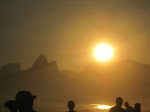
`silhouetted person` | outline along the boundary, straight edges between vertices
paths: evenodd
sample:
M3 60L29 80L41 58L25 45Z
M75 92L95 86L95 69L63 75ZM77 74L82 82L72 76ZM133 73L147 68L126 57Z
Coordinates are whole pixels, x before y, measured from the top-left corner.
M10 100L6 102L5 103L5 107L9 109L10 111L11 112L17 112L17 105L15 100Z
M117 97L116 100L116 106L112 107L109 111L110 112L125 112L125 110L121 107L123 103L123 99L121 97Z
M136 103L134 108L133 112L141 112L141 104L140 103Z
M128 102L125 102L124 104L126 108L126 112L133 112L133 107L130 106Z
M75 105L74 101L70 100L68 103L69 112L75 112L74 109Z
M36 97L37 96L33 96L30 92L26 91L19 91L16 96L16 101L18 109L20 112L37 112L33 110L33 102Z

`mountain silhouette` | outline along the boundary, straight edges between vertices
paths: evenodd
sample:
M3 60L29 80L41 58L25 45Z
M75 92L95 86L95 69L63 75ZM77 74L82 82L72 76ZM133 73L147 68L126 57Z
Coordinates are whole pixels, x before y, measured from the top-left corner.
M53 71L59 71L58 68L56 61L52 61L52 62L48 64L49 69Z
M34 70L38 70L43 68L47 66L48 66L48 62L46 58L42 53L36 60L33 65L32 67Z
M32 67L24 71L25 72L41 71L41 70L45 71L49 71L58 72L59 71L58 68L56 61L53 61L49 63L48 62L46 58L42 53L35 61L36 62L34 62Z
M20 69L20 63L9 63L6 65L2 66L2 68L0 68L0 77L6 76L7 75L16 73L21 72L23 71Z
M44 55L40 55L36 60L31 68L24 71L18 72L14 73L5 77L4 73L0 80L1 81L0 90L1 90L0 95L6 101L13 96L20 90L27 90L32 92L32 93L37 95L39 100L41 104L47 102L64 102L66 99L75 98L82 102L91 103L89 102L106 103L110 103L113 105L114 98L118 96L122 96L126 100L130 102L136 101L144 103L145 108L149 108L150 92L150 65L145 64L137 62L133 60L126 60L119 62L97 63L88 64L84 71L80 72L76 72L65 70L59 70L56 61L53 61L49 63Z

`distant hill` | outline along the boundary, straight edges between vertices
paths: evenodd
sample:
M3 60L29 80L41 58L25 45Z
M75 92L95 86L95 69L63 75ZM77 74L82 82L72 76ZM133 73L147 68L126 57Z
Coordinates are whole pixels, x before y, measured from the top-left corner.
M20 63L9 63L6 65L2 66L2 68L0 70L0 77L4 77L8 75L20 72L22 72L22 70L20 68Z
M16 93L20 90L28 90L37 95L40 103L47 102L63 102L67 101L71 99L75 99L83 103L101 103L114 104L114 100L117 96L121 96L127 101L131 102L131 104L138 102L144 103L144 108L148 108L150 97L150 65L143 64L132 60L127 60L119 62L98 63L94 63L90 64L86 67L84 71L80 72L76 72L65 70L59 70L56 61L48 62L45 56L42 53L35 61L32 67L24 71L21 70L19 64L9 64L5 66L0 69L0 75L2 76L0 79L0 87L1 93L0 91L1 101L5 101L9 99L13 99Z
M83 74L85 74L85 77L88 76L88 79L91 80L96 83L97 81L97 85L100 87L100 86L104 86L102 87L104 92L105 91L105 87L108 88L108 91L106 91L106 94L109 94L109 96L111 91L111 94L117 95L117 93L123 96L127 96L126 97L130 95L135 96L138 98L149 97L150 91L150 87L148 86L150 83L150 65L139 63L135 61L131 60L127 60L120 62L102 63L97 63L89 64L84 71ZM141 97L138 97L139 96Z

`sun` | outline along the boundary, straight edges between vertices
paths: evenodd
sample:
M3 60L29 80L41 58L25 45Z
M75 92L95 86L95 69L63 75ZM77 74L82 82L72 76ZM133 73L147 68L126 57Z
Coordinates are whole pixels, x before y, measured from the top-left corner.
M103 62L108 61L109 61L113 58L114 54L114 50L113 47L108 44L105 43L97 45L94 49L94 53L93 54L96 60Z

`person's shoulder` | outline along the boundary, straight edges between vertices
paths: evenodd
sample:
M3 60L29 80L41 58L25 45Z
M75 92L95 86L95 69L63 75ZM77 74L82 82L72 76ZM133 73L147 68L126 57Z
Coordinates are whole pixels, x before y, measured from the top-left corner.
M127 111L125 109L121 107L122 112L123 112Z
M115 109L117 107L115 106L111 108L109 109Z
M131 106L128 107L131 109L133 109L133 107Z
M113 112L114 111L116 107L115 106L109 109L111 110L108 112Z

